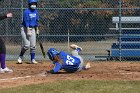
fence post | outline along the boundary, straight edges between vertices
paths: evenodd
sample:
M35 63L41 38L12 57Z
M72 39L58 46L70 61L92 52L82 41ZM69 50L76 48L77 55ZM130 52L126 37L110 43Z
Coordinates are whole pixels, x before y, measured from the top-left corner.
M121 50L122 46L121 48L121 40L122 28L122 24L121 20L122 14L122 0L119 0L119 60L122 61L122 57Z
M23 0L21 0L21 22L23 18Z
M69 32L69 28L68 30L68 52L70 52L69 44L70 46L69 42L70 43L69 37L70 39L69 34L70 36Z

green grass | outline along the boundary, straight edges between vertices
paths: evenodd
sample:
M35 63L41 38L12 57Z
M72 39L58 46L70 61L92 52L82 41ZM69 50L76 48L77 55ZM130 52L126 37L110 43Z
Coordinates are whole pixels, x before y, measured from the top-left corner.
M102 81L86 80L82 81L78 80L79 81L60 81L53 83L48 83L36 85L31 85L20 87L8 89L2 89L1 88L0 93L140 93L140 81Z

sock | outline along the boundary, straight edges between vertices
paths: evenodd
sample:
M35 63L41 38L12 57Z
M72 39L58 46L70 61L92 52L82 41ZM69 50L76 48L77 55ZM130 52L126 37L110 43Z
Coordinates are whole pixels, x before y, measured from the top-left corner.
M30 56L31 54L31 62L34 58L35 60L35 53L31 53Z
M31 61L34 59L35 59L35 47L33 47L30 49Z
M0 58L1 66L2 69L6 68L5 59L6 59L6 55L4 54L0 54Z
M26 51L26 49L22 48L22 49L19 56L22 57Z

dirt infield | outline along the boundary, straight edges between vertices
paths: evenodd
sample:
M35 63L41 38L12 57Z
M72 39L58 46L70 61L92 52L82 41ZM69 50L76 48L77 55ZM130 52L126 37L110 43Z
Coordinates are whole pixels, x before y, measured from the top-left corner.
M80 80L85 79L102 80L140 80L140 63L138 62L109 62L105 61L103 62L90 62L92 67L88 70L74 73L68 74L70 73L66 73L63 71L59 72L61 73L55 74L46 74L47 69L48 71L48 66L50 63L51 62L47 62L35 64L27 64L25 63L21 64L17 64L14 62L9 62L7 63L8 67L12 68L15 71L12 73L8 73L0 74L0 89L3 88L7 88L19 86L33 84L37 84L47 82L51 82L63 80Z

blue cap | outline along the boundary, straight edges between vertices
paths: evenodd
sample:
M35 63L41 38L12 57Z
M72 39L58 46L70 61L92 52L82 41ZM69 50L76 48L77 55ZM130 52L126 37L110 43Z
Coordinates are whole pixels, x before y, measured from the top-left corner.
M33 3L33 2L37 3L37 0L28 0L28 4Z
M47 53L49 57L49 59L53 61L55 56L60 53L58 51L58 50L54 48L50 48Z

